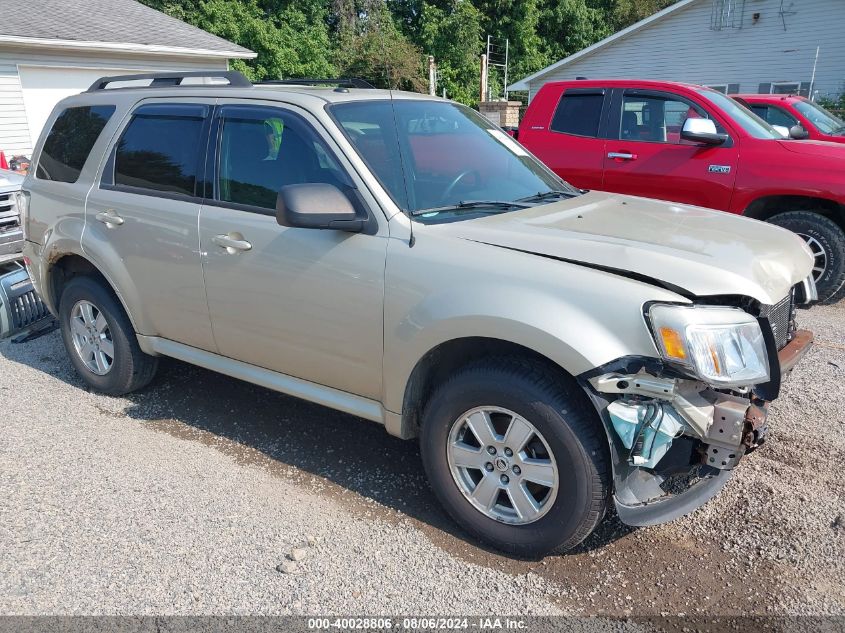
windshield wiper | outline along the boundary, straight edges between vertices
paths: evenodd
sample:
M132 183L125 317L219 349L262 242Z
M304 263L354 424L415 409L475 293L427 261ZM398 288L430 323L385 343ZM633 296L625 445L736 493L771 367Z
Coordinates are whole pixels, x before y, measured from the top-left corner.
M519 209L530 208L531 204L525 204L521 201L480 200L470 200L459 202L453 205L414 210L410 212L410 216L419 216L449 211L472 210L482 208L489 208L503 211L513 209Z
M544 200L555 197L555 198L564 197L574 197L580 194L576 191L556 190L550 190L545 192L540 192L536 194L518 199L521 202L535 202Z

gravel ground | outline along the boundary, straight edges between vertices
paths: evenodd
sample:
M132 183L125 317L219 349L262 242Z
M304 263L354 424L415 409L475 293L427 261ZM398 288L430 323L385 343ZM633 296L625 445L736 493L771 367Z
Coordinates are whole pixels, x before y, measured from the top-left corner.
M153 386L127 398L111 398L86 391L72 370L56 332L26 344L0 343L0 491L0 614L564 614L627 617L688 614L845 614L845 386L845 308L844 304L801 313L801 325L816 331L818 344L796 369L773 411L768 445L745 460L721 495L693 515L663 526L633 530L610 518L575 552L534 561L516 560L478 546L443 515L425 483L416 444L390 438L376 425L174 361L165 361Z

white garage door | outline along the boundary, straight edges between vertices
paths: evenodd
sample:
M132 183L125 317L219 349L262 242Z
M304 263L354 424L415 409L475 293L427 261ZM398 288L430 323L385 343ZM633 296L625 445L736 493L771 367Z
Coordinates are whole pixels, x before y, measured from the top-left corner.
M64 98L84 91L99 78L104 76L148 72L152 72L138 69L132 70L116 68L88 69L29 66L19 66L20 78L29 129L33 146L53 108L57 102Z

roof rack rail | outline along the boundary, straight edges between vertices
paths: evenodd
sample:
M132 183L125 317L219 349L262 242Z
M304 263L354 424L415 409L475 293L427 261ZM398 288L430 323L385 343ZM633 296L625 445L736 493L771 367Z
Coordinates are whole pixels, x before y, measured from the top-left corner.
M320 79L312 78L290 78L292 79L268 80L255 83L257 85L321 85L328 85L346 88L352 88L375 89L374 85L367 81L359 78L338 78L330 79L324 78Z
M210 71L168 72L146 73L103 77L94 82L86 92L93 92L106 89L109 84L119 82L143 80L151 80L150 84L145 86L132 86L131 89L141 89L171 86L180 86L184 79L193 77L210 78L220 78L228 80L228 87L252 87L252 83L242 74L237 71ZM196 88L196 83L191 85Z

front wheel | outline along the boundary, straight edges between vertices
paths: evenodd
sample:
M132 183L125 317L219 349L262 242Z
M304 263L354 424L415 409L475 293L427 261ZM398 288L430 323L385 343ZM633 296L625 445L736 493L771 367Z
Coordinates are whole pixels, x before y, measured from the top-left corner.
M845 231L828 217L812 211L790 211L773 216L769 222L795 232L806 242L814 257L813 276L817 287L819 299L826 302L834 302L845 296Z
M604 515L610 488L610 471L607 442L601 423L574 381L536 364L505 358L482 362L465 368L434 392L422 418L421 448L424 465L435 494L455 521L475 536L501 550L524 556L538 556L555 549L570 549L587 537Z

